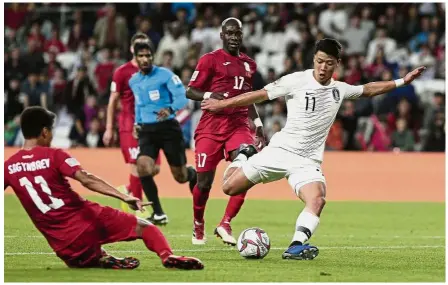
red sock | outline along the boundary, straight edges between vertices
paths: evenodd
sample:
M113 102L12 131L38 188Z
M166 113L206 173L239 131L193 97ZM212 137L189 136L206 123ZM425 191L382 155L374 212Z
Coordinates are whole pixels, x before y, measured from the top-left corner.
M168 242L162 232L155 226L151 224L151 225L146 227L143 231L142 236L144 243L149 250L155 252L162 259L162 263L169 255L173 254Z
M142 186L140 180L140 178L132 175L133 174L130 174L129 179L129 184L127 187L128 191L135 197L141 200L142 200L142 192L143 194Z
M193 191L193 201L194 219L197 221L202 223L204 220L204 214L207 201L209 197L209 191L205 192L201 192L198 187L199 186L195 185Z
M237 215L241 208L244 202L247 191L238 195L230 197L228 204L226 208L224 217L222 218L221 223L230 223L231 220Z

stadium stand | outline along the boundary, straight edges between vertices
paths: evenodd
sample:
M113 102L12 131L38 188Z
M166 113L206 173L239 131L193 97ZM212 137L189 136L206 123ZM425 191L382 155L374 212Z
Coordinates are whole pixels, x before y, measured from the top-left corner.
M445 3L348 4L276 3L265 4L191 3L62 4L58 3L30 4L11 3L5 5L5 103L5 146L21 145L18 116L25 106L41 105L58 113L54 144L59 147L102 147L101 138L105 125L105 110L108 100L111 77L114 69L130 58L128 46L130 38L136 31L147 33L156 48L155 63L173 70L186 86L200 56L221 47L219 33L222 20L230 16L243 20L245 52L258 63L258 72L254 79L254 87L258 89L287 73L312 68L314 41L327 37L333 37L344 43L344 57L334 78L354 85L376 80L387 80L401 77L412 68L422 65L429 67L421 78L411 85L369 100L346 101L331 130L326 150L407 151L445 151ZM257 106L264 121L268 138L281 129L285 123L286 107L282 99ZM179 112L178 117L184 128L185 138L193 149L192 135L201 115L199 104L190 101L188 108Z

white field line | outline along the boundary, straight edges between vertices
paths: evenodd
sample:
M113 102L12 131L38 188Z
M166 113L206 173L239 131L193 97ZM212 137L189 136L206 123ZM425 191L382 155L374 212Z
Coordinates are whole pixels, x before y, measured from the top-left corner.
M423 245L421 246L339 246L331 247L333 246L325 247L326 246L319 247L319 249L326 250L387 250L410 249L414 249L437 248L445 248L445 245ZM212 248L190 249L175 249L172 251L181 253L184 252L208 252L231 251L236 251L236 248ZM52 252L6 252L4 256L10 256L33 255L56 255ZM146 251L136 250L108 250L108 252L113 253L126 253L149 254L154 254L146 249ZM270 250L285 250L285 248L275 247Z
M387 238L394 239L444 239L446 236L427 236L411 235L407 236L389 235L391 236L383 235L362 236L348 235L316 235L320 237L344 238L358 238L381 239L389 239ZM10 238L14 239L21 238L43 238L43 235L25 235L21 236L11 235L5 235L4 238ZM191 234L164 234L168 238L191 238ZM287 234L282 235L268 235L272 238L277 238L290 237L293 235Z

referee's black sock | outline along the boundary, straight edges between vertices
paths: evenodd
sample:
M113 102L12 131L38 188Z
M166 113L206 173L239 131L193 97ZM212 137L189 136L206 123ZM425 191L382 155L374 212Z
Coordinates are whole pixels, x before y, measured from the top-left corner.
M162 209L160 201L158 195L158 189L152 176L150 175L148 176L140 177L140 179L143 189L148 200L148 201L152 202L152 205L154 213L158 215L163 215L164 213Z

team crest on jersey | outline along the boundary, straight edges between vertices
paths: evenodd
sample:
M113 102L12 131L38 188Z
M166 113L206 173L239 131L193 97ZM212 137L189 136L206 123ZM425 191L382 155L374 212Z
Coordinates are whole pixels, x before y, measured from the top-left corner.
M246 62L244 62L244 66L246 71L249 72L251 72L250 65Z
M336 102L337 103L338 103L340 99L340 95L339 90L335 88L335 89L332 90L333 97Z
M244 62L244 66L246 71L246 77L247 77L251 78L252 74L251 73L250 65L246 62Z

